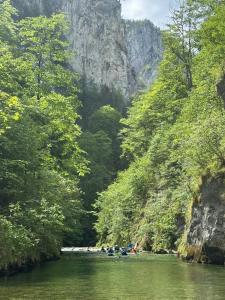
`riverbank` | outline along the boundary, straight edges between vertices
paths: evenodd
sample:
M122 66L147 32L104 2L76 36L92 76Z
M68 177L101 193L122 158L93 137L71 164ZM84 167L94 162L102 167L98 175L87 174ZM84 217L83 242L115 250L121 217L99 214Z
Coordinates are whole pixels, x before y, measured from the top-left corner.
M13 276L19 273L25 273L30 272L35 268L48 262L52 262L56 261L60 259L60 256L53 256L55 257L48 258L44 258L40 260L35 261L31 261L31 260L25 262L20 265L16 264L12 264L10 265L5 269L0 270L0 277L8 277Z

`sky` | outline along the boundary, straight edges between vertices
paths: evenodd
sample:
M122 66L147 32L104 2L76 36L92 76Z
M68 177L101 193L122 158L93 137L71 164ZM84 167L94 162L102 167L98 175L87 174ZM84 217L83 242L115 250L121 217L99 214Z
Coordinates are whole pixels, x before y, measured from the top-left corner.
M178 1L176 0L121 0L122 6L122 14L124 18L129 19L133 19L137 20L144 19L149 19L156 25L162 28L169 22L169 19L170 11L177 6Z

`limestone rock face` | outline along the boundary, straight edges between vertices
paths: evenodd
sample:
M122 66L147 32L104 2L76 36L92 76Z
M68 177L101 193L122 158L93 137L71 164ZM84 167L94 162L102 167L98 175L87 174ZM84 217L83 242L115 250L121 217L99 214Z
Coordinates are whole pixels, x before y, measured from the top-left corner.
M75 54L71 61L72 68L82 76L99 86L106 86L111 89L113 88L121 92L123 96L127 99L136 92L140 88L145 88L152 83L156 73L156 68L162 53L162 47L160 30L153 25L150 21L139 22L123 20L121 16L121 6L120 1L116 0L13 0L14 5L18 8L22 16L26 16L49 15L55 12L64 12L67 16L70 22L71 29L68 37L70 41Z
M193 260L198 262L202 262L220 264L224 264L225 248L225 174L221 174L214 178L210 177L204 179L201 189L201 194L200 199L193 204L190 226L187 231L187 251L186 258L189 260Z
M136 86L133 86L133 93L137 90L144 89L152 84L156 76L157 67L162 57L162 41L161 36L160 29L156 28L151 21L147 20L141 21L135 21L125 20L126 32L126 42L128 53L129 64L131 68L131 74L133 78L129 81L132 82L132 80L136 83ZM130 89L132 92L132 85Z
M40 15L46 15L48 16L55 12L60 11L61 11L62 7L62 4L64 0L12 0L13 5L18 9L21 16L24 17L34 17Z
M129 87L128 76L129 68L125 40L125 32L122 19L121 18L121 6L118 1L106 0L100 0L96 1L90 0L83 0L81 1L77 1L67 2L64 9L69 15L71 19L71 30L70 39L74 50L76 54L71 62L73 67L78 73L83 75L95 83L99 86L103 85L120 90L122 94L127 96L129 94L128 85Z

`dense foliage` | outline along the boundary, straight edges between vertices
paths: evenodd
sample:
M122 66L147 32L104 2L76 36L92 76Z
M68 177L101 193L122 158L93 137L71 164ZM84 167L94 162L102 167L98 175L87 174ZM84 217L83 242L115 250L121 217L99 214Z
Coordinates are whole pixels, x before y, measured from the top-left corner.
M120 143L119 136L121 113L124 107L124 100L120 93L104 87L100 89L71 71L68 63L71 55L76 55L69 51L69 44L66 38L69 25L63 14L56 14L49 17L22 18L8 0L0 2L0 165L0 270L13 268L40 260L57 256L62 245L94 245L96 241L96 233L92 225L96 221L92 205L98 193L105 189L112 181L121 165L119 158L120 154Z
M86 157L89 162L89 173L82 178L80 184L81 190L84 192L83 197L84 208L86 213L82 223L84 231L83 238L83 245L96 245L96 233L94 229L94 225L96 218L93 212L93 204L97 196L97 193L101 192L115 179L117 171L122 168L122 162L120 159L120 141L118 137L118 133L121 128L120 120L122 116L116 109L109 105L101 106L101 107L88 116L86 116L85 128L80 139L80 145L86 152Z
M58 256L61 245L94 244L98 233L100 243L122 244L137 241L147 248L157 251L162 248L175 249L179 245L192 200L197 198L200 179L204 174L222 172L225 162L225 117L224 111L225 91L225 27L224 23L225 1L213 0L187 1L174 13L171 24L163 34L165 50L156 81L150 90L133 101L126 118L121 119L124 112L124 99L118 91L111 91L104 86L101 90L85 79L79 80L78 76L67 67L70 56L69 46L66 36L69 25L62 14L21 19L17 18L17 12L11 5L9 0L0 1L0 213L0 270Z
M87 172L87 164L84 154L79 145L80 128L77 124L79 117L78 112L79 102L77 97L76 76L66 68L68 58L70 54L68 50L68 43L65 39L67 24L63 15L58 14L48 18L44 17L28 18L19 21L15 21L16 10L10 5L10 1L6 0L0 4L0 148L0 269L19 266L28 261L36 261L58 255L63 238L72 230L77 242L81 233L80 217L82 210L78 185L80 176Z
M206 173L216 173L224 167L225 149L225 126L224 97L224 87L225 29L224 25L225 5L224 1L187 1L173 15L173 22L164 33L164 56L158 72L158 77L150 91L136 99L129 111L127 119L123 119L122 123L125 127L122 131L123 141L122 145L123 153L130 161L130 167L119 174L115 182L104 192L100 195L96 203L96 208L98 212L98 219L96 226L101 243L127 243L133 241L139 241L142 245L155 250L176 248L182 234L191 201L198 196L198 187L201 177Z

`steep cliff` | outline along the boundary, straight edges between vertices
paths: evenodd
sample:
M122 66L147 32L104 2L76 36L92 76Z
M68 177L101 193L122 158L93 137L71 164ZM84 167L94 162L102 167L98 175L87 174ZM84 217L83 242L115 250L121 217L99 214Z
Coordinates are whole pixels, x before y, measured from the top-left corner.
M13 5L18 9L21 17L25 17L29 16L34 17L40 15L40 14L49 16L50 15L55 12L60 11L62 10L63 2L64 0L16 0L12 0Z
M140 21L135 21L125 20L126 34L126 42L128 53L129 66L131 67L131 75L133 76L133 80L136 84L136 86L130 87L130 90L134 92L138 89L144 89L150 85L154 80L156 76L157 67L162 57L162 41L161 36L160 29L156 28L153 23L148 20Z
M106 86L120 91L127 99L136 92L140 88L145 88L151 83L155 76L157 67L162 51L162 47L160 30L153 25L150 21L139 22L131 21L124 21L121 16L121 6L120 1L116 0L17 0L13 0L14 5L17 7L23 16L35 16L41 14L49 15L54 12L62 11L67 15L71 25L69 39L75 54L71 61L72 68L81 75L99 86Z
M209 175L203 178L202 186L200 188L200 198L194 202L192 208L190 224L187 230L185 250L183 254L187 260L191 260L199 262L209 263L224 264L225 260L225 174L221 173L213 177Z

